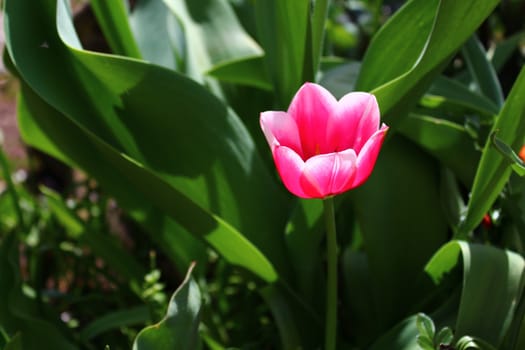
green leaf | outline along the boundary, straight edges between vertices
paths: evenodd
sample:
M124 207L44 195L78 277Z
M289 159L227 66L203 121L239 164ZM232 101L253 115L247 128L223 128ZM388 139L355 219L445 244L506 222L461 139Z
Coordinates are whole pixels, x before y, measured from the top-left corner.
M417 338L417 343L421 349L426 350L435 350L434 345L432 339L429 338L424 336L418 335Z
M256 87L265 90L271 91L273 87L266 76L264 68L264 61L262 56L254 56L232 61L224 62L213 67L206 74L213 76L221 81L243 85Z
M437 345L441 345L441 344L445 345L449 345L451 344L454 337L452 330L448 327L443 327L437 334L435 338L435 341Z
M416 326L419 332L421 338L426 338L430 340L432 345L432 340L434 339L435 333L435 327L434 323L430 317L423 313L418 313L416 319Z
M136 3L132 13L129 17L130 26L142 55L143 59L170 69L176 70L183 73L185 70L184 62L185 58L186 43L183 29L181 23L177 18L168 8L164 1L158 0L141 0ZM164 38L161 40L152 40L152 38Z
M367 254L372 284L371 297L375 306L377 315L381 315L376 321L379 330L385 330L391 327L401 318L406 316L428 291L421 287L416 286L416 281L428 259L448 238L446 219L441 208L439 190L439 166L415 145L397 133L385 141L373 172L365 184L349 193L364 242L364 250ZM419 249L406 249L408 242Z
M455 329L457 338L466 335L479 337L495 346L499 346L503 340L508 330L516 308L516 300L523 291L522 281L525 264L523 258L517 254L493 247L467 243L462 241L451 241L442 247L427 264L425 270L435 283L440 283L445 275L460 263L460 257L462 258L463 278L460 304Z
M503 67L508 60L516 51L521 40L525 39L525 34L524 30L514 34L503 41L496 44L495 48L491 55L491 62L495 70L499 72Z
M371 90L376 95L385 119L393 127L395 123L394 117L402 117L405 113L419 98L430 84L435 76L442 70L452 56L492 11L499 1L495 0L467 0L463 1L443 0L414 0L406 3L381 29L374 37L364 58L361 72L357 84L357 90ZM451 32L456 34L451 36Z
M424 107L445 110L454 110L464 118L464 114L475 112L481 114L482 116L491 118L499 113L500 108L488 98L470 90L468 87L457 81L443 76L438 76L430 87L426 94L422 98L420 102Z
M306 40L309 28L309 9L310 3L306 1L265 0L255 2L258 36L265 53L265 66L273 85L279 107L286 108L294 95L303 82L303 74L306 55L312 53L306 51Z
M509 162L512 168L518 175L523 176L525 175L525 164L521 158L514 152L510 146L497 137L497 131L493 131L489 137L489 138L493 145Z
M462 51L464 57L471 76L479 90L484 96L486 96L499 107L503 106L504 100L503 93L496 73L492 65L487 59L485 50L476 35L474 35L468 39Z
M417 335L418 333L416 325L416 315L414 315L401 321L394 327L377 339L369 349L372 350L390 350L394 349L399 350L421 350L421 348L417 342Z
M467 336L465 336L458 340L456 344L456 346L457 350L497 350L497 348L479 338Z
M281 232L287 215L287 201L261 160L250 136L236 115L200 85L171 71L144 62L83 51L66 46L60 39L74 40L75 34L63 3L59 2L58 17L42 16L46 13L55 13L53 0L38 2L38 16L21 15L34 3L28 0L8 0L5 4L9 51L14 63L29 86L25 93L26 111L22 125L27 140L73 165L79 165L96 178L133 212L147 212L157 216L147 220L164 222L162 215L155 214L159 209L176 220L179 228L205 239L230 262L244 267L268 282L277 279L276 269L286 271ZM46 43L45 47L35 46L32 42ZM56 19L59 23L60 37L56 31Z
M243 29L228 1L224 0L216 0L212 1L204 0L162 0L179 20L183 27L185 38L185 66L187 75L203 83L203 75L215 65L221 62L262 55L262 50L254 40Z
M128 12L125 6L125 1L121 0L116 1L96 0L91 0L90 3L94 13L109 45L115 54L141 59L141 55L130 28L128 20Z
M452 170L465 185L470 186L475 175L475 169L479 161L480 153L475 147L474 141L467 131L464 126L442 119L429 116L411 114L401 121L398 126L400 133L407 137L419 145L426 151L435 157L445 166Z
M480 223L484 215L490 208L500 193L508 179L512 170L508 162L503 155L493 147L491 142L487 142L484 149L482 157L478 166L468 205L468 210L465 217L460 226L460 237L464 237ZM519 149L523 146L525 134L525 100L521 97L525 95L525 69L522 69L505 103L492 128L492 132L497 131L498 137L501 141L507 144L513 149Z
M199 316L201 308L201 295L197 284L191 276L193 266L191 266L187 273L186 278L172 296L165 316L159 323L145 328L137 336L133 345L133 350L162 349L169 349L192 350L197 348L199 340L198 332L199 320Z
M148 306L144 305L134 307L124 310L114 311L99 317L84 327L80 333L79 336L82 342L86 342L95 337L105 332L127 326L133 326L146 323L150 320L150 310Z

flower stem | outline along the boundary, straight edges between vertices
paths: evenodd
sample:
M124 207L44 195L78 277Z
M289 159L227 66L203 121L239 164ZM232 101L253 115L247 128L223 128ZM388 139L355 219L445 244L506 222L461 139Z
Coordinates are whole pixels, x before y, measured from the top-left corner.
M327 280L326 303L326 318L325 322L326 326L325 333L325 350L336 350L337 322L337 244L334 209L333 197L330 197L323 200L327 239L326 241L327 251Z

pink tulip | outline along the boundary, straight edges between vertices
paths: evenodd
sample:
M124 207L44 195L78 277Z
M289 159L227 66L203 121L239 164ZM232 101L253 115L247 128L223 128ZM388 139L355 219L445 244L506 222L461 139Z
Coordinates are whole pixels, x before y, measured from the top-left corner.
M378 104L373 95L361 92L348 93L338 101L322 86L312 83L305 83L295 95L287 111L269 111L261 113L260 121L261 127L270 146L277 169L286 188L296 196L304 198L323 198L345 192L364 183L372 171L388 128L384 123L380 128L380 116Z

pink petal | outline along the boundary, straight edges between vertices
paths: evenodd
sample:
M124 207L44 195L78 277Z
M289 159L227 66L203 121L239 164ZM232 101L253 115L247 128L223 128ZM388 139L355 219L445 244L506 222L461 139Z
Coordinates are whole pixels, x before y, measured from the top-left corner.
M331 93L321 86L313 83L305 83L295 95L289 107L288 112L295 120L297 124L301 141L303 153L303 159L307 159L315 155L322 153L329 153L334 151L327 141L327 121L337 105L337 101L331 94Z
M323 198L327 196L341 193L352 184L356 173L356 153L351 149L342 152L318 155L311 158L306 161L300 181L304 191L310 198Z
M304 162L298 154L290 148L283 146L278 146L273 153L275 163L279 174L285 186L290 192L299 197L305 198L309 198L303 190L300 184L300 179L304 166Z
M328 138L332 140L334 150L339 151L350 148L354 149L358 154L364 143L378 130L380 121L380 113L376 98L372 94L361 92L352 92L342 97L338 104L336 109L331 117L327 128Z
M353 183L352 188L359 186L367 180L371 173L373 169L377 159L380 150L385 137L389 127L383 124L381 129L377 130L364 145L357 157L357 173Z
M288 113L280 111L267 111L260 114L260 124L267 141L273 152L276 146L283 145L281 146L286 146L292 149L300 155L302 154L298 128L296 122Z

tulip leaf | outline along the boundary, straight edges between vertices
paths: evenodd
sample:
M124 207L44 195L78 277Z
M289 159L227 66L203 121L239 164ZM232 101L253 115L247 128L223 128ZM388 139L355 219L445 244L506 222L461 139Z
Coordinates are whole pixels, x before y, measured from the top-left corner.
M474 35L468 39L462 50L463 55L466 61L469 72L480 92L498 106L498 108L502 106L504 101L503 93L496 73L492 65L486 57L486 52L476 35Z
M144 59L167 68L181 72L185 71L184 62L185 58L186 42L182 25L175 15L171 12L163 1L157 0L141 0L136 3L132 13L129 15L129 22L138 46ZM151 40L161 36L164 40Z
M401 117L418 100L437 74L441 71L452 56L492 11L499 1L495 0L467 0L463 1L443 0L415 0L406 3L381 29L374 37L363 60L363 65L357 83L357 90L371 90L376 96L385 119L392 127L396 122L393 117ZM451 32L457 33L451 36Z
M136 42L133 36L128 20L128 10L125 5L125 1L90 0L91 7L106 38L113 53L120 55L136 58L142 58Z
M451 169L466 186L471 186L475 173L475 169L478 163L480 156L480 152L476 150L474 141L466 130L464 126L442 119L426 116L412 114L399 123L399 131L404 135L419 145L426 151L440 160L443 165Z
M425 270L435 283L441 283L445 275L453 269L458 264L463 267L463 280L460 304L455 328L457 337L464 335L477 336L497 347L503 340L507 332L516 308L516 300L523 291L522 279L524 274L525 263L522 257L515 253L489 246L468 243L461 241L451 241L443 246L426 265Z
M225 0L162 0L182 24L185 36L185 66L187 75L202 83L204 73L220 62L234 60L262 54L262 50L258 45L245 31L239 22L229 2Z
M455 109L462 117L469 112L475 112L485 117L491 118L499 113L499 107L489 99L477 93L472 91L466 86L455 80L443 76L439 76L435 80L427 92L422 98L420 102L424 107L431 108L435 108L448 110L448 108L443 108L442 105L447 105Z
M304 81L303 74L306 52L306 40L309 29L309 11L310 3L306 1L265 0L255 2L258 36L265 53L265 66L274 89L279 107L285 109L298 89Z
M364 243L364 250L367 254L372 284L372 292L371 297L377 313L383 316L378 319L377 326L378 330L385 330L394 325L397 320L406 316L408 311L426 291L415 286L416 277L420 274L424 265L432 255L448 238L446 219L441 209L439 189L439 169L437 163L414 144L399 134L395 134L385 141L372 174L365 184L349 193L356 214L356 218ZM406 249L407 243L419 249ZM425 203L424 209L420 203Z
M197 284L191 275L193 267L193 264L188 271L186 277L182 283L172 296L165 316L159 323L145 328L137 336L133 345L133 350L166 349L171 349L190 350L197 349L199 341L198 331L202 300L201 294Z
M468 209L465 217L460 226L460 237L464 237L478 225L483 217L488 211L500 193L510 176L512 170L506 158L497 150L493 147L490 141L486 143L477 171L468 205ZM510 93L505 103L492 128L492 133L497 132L498 139L510 146L513 150L519 149L523 146L525 135L525 101L522 97L525 93L525 69L522 69L514 84Z
M256 87L265 90L272 91L272 86L265 74L263 56L254 56L226 62L216 65L206 73L222 81L243 85Z
M73 165L79 165L103 184L131 209L150 212L158 217L151 222L164 222L161 215L155 213L160 209L176 220L179 228L205 239L229 261L247 268L266 281L274 281L277 277L274 265L284 270L284 247L278 244L285 221L287 201L260 159L252 139L237 116L202 86L174 72L140 61L88 52L72 46L77 44L74 31L63 1L58 2L58 17L42 15L55 13L55 1L47 0L35 4L28 0L7 0L5 6L8 50L18 71L29 87L26 91L27 111L22 127L27 140L36 146L52 152ZM44 109L47 113L38 113L37 109Z

